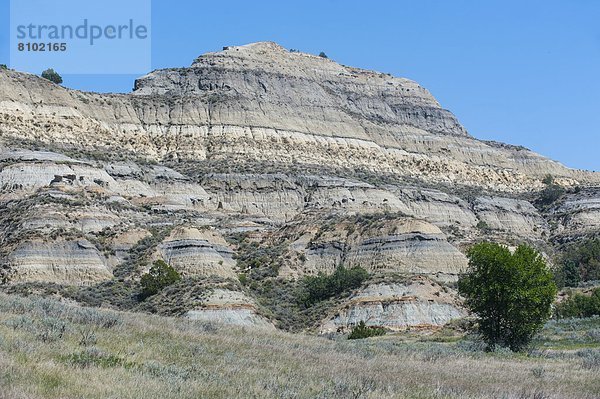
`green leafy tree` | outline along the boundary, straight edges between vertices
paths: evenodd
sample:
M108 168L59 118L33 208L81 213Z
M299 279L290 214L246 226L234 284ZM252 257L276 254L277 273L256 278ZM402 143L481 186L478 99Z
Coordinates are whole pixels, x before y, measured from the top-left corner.
M156 260L153 264L148 273L144 274L141 278L140 282L142 289L139 297L143 300L148 297L156 294L166 287L175 283L181 281L181 276L175 269L162 260Z
M51 68L42 72L41 77L46 79L56 84L61 84L63 81L62 77L53 69Z
M589 239L570 247L565 253L563 257L563 272L565 275L565 286L576 286L581 281L600 280L600 239ZM567 274L568 272L571 280L567 281Z
M577 287L581 279L579 266L576 262L571 259L566 259L562 265L555 272L555 280L559 288L568 287Z
M324 52L320 52L319 55L319 57L324 58L328 58L328 57Z
M8 70L8 66L5 64L0 64L0 70Z
M468 308L478 316L479 331L489 348L493 349L496 345L506 346L515 351L521 350L527 346L537 331L541 329L551 314L551 309L557 290L553 277L541 255L528 245L520 245L512 255L507 246L486 242L474 246L468 251L469 268L466 274L459 281L459 292L466 298L465 302Z

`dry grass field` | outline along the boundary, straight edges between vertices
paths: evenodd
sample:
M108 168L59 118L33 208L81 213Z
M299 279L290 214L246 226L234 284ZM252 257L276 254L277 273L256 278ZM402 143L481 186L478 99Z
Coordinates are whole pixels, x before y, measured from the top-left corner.
M351 341L340 337L333 339L307 335L220 326L172 318L78 307L47 299L25 298L0 294L0 399L54 398L337 398L600 398L600 319L549 323L536 342L536 348L525 355L506 352L485 353L475 340L444 333L426 337L406 334Z

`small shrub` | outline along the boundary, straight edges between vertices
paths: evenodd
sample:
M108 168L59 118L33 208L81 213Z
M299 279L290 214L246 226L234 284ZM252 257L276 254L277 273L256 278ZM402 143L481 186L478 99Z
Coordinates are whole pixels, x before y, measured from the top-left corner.
M473 336L466 339L464 339L458 342L456 346L458 350L464 352L473 354L483 352L487 349L487 344L478 336Z
M8 66L5 64L0 64L0 70L8 70Z
M548 174L543 178L542 183L545 184L547 186L554 184L554 178L552 175Z
M365 322L361 320L357 326L353 328L351 332L348 337L349 340L358 339L362 339L377 336L381 336L386 334L386 330L381 327L372 327L366 326Z
M122 310L127 310L131 309L138 304L138 297L140 288L138 282L128 280L124 281L114 279L93 285L78 287L67 293L64 294L80 303L90 306L97 307L108 305L114 308ZM119 317L117 314L108 316Z
M541 191L537 203L543 207L547 207L553 204L564 195L565 189L561 186L554 184L549 185Z
M80 329L80 336L79 345L85 347L92 346L97 344L97 337L95 332L92 328L86 327L88 328L84 328Z
M588 340L592 342L600 342L600 329L596 328L598 329L592 329L586 332L585 335Z
M158 378L176 383L190 379L192 376L192 372L185 368L183 368L173 364L169 365L164 365L154 361L146 363L141 368L142 373L155 378Z
M108 329L112 328L122 323L122 316L116 313L105 310L101 311L91 308L73 308L73 312L70 317L71 321L83 324L95 326Z
M4 322L5 325L13 329L14 331L21 330L30 332L35 331L35 325L34 321L31 317L23 315L15 318L9 319Z
M490 228L487 222L483 221L479 221L476 226L479 229L485 231L490 230Z
M139 296L142 300L156 294L166 287L175 283L181 281L181 276L175 269L161 260L156 260L148 273L142 276L140 282L142 287L142 291Z
M531 370L534 377L540 379L544 377L546 371L545 370L542 366L536 366Z
M319 55L319 57L327 59L328 57L324 52L320 52Z
M65 322L61 320L54 318L49 317L41 320L37 337L40 340L45 343L54 342L62 339L66 331L67 326Z
M454 357L457 355L452 350L446 347L438 345L425 348L422 352L421 359L428 362L435 362L439 360L450 356Z
M63 81L62 77L55 71L51 68L42 72L41 77L50 81L56 84L61 84Z
M87 368L92 366L105 368L120 367L131 368L134 364L128 361L124 358L119 356L104 352L94 347L92 347L80 352L71 354L63 358L66 363L74 367Z
M582 367L586 369L593 370L600 370L600 350L589 349L585 349L578 352L577 351L577 355L582 358Z
M593 290L590 296L577 293L571 296L566 300L557 305L555 311L556 315L560 318L581 318L590 317L596 315L600 315L600 287Z

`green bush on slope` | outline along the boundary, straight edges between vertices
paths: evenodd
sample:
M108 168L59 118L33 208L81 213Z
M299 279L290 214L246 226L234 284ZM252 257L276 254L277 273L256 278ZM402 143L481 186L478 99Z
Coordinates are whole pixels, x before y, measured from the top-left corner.
M308 276L303 279L303 288L300 294L299 300L305 306L309 307L319 302L340 294L348 290L360 287L364 281L368 278L369 274L366 270L360 267L355 267L348 269L340 265L331 275L325 275L321 273L316 276Z
M156 260L147 274L143 275L140 281L142 288L140 295L141 300L156 294L163 289L181 280L180 274L172 267L161 260Z
M366 326L365 322L361 320L357 326L353 328L351 332L347 338L351 340L356 339L362 339L377 336L381 336L386 334L385 329L381 327L370 327Z

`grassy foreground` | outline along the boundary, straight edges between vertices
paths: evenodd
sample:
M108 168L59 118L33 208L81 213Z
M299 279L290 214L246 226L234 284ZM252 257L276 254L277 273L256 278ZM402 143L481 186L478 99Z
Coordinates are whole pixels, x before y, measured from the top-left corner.
M552 322L540 336L537 349L528 355L503 352L483 353L477 342L442 334L425 340L416 336L390 336L353 341L261 330L225 327L171 318L70 306L50 299L28 298L0 294L0 399L49 398L411 398L600 398L600 320Z

